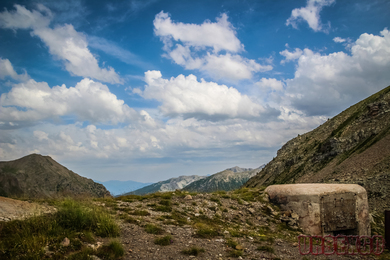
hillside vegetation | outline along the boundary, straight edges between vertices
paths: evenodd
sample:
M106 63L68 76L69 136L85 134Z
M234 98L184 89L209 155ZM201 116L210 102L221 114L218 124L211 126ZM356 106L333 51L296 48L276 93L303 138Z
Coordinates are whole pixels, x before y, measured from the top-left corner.
M277 156L258 174L249 180L244 186L254 188L273 184L296 183L358 183L368 191L370 209L374 212L381 212L385 208L390 206L390 167L390 86L381 91L354 105L312 131L297 137L289 141L277 152Z

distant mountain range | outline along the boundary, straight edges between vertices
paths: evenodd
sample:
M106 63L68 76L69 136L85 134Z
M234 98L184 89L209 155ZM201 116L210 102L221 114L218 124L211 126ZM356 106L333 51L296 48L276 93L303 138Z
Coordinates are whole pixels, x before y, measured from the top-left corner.
M177 189L181 189L191 183L200 179L205 178L205 176L191 175L193 176L181 176L176 178L172 178L167 180L158 182L142 188L123 195L135 194L133 195L142 195L151 193L160 192L173 191Z
M323 124L312 131L301 135L289 141L277 152L277 156L258 174L249 180L244 186L253 187L267 186L273 184L298 183L356 183L362 186L367 190L370 210L377 210L382 214L382 210L390 207L390 158L390 86L352 106Z
M127 181L112 180L103 182L98 181L94 181L96 182L104 185L109 192L114 196L116 196L130 192L144 187L153 184L151 183L144 183L133 181Z
M219 190L225 190L227 191L239 188L251 177L252 177L264 167L263 165L256 169L248 168L241 168L237 166L225 170L225 171L208 176L200 176L196 175L188 176L181 176L177 178L173 178L146 186L140 189L130 192L124 195L130 194L141 195L157 192L173 191L177 189L189 190L193 191L204 192Z
M241 168L237 166L230 168L218 173L212 175L197 181L193 182L185 187L184 186L183 190L195 192L211 192L223 190L224 191L229 191L234 190L239 188L247 182L250 178L254 176L259 172L260 172L265 165L263 165L258 168L254 169L250 168Z
M59 196L71 196L84 195L98 197L110 196L110 194L103 185L81 176L69 170L48 156L44 156L37 154L32 154L19 159L11 161L4 161L0 162L0 196L9 197L38 198L43 198Z

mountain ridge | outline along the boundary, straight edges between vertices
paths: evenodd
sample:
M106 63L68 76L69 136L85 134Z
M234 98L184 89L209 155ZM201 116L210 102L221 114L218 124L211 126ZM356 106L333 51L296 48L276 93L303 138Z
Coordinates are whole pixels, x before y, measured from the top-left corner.
M0 196L11 197L41 198L66 195L74 196L83 195L98 197L110 196L110 194L102 184L96 183L92 180L81 176L68 169L54 160L49 156L44 156L37 154L31 154L12 161L0 161Z
M243 187L260 187L274 184L295 183L356 183L366 188L368 193L370 205L378 211L390 206L384 198L390 194L390 177L390 152L390 86L350 107L310 132L298 136L290 140L278 150L277 155L272 161L268 163L262 171L247 182Z

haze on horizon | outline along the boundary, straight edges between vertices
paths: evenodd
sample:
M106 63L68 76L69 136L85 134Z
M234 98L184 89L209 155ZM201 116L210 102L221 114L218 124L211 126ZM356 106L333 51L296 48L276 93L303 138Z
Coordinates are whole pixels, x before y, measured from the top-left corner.
M291 138L311 130L355 103L390 85L390 35L389 0L360 0L240 1L184 1L132 0L111 2L74 0L70 1L28 0L11 1L4 0L0 5L0 161L13 160L32 153L48 155L71 170L83 176L101 181L114 180L130 180L142 182L155 182L182 175L209 175L234 166L256 168L272 160L279 148Z

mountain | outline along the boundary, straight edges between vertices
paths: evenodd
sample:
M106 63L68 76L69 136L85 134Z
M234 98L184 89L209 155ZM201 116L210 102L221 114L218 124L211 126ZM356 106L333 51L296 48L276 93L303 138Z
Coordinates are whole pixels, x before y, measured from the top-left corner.
M0 196L11 197L18 197L39 198L66 195L84 195L98 197L110 196L110 194L102 184L95 183L93 180L82 177L66 168L48 156L44 156L37 154L32 154L13 161L0 161Z
M288 141L277 153L277 157L267 164L263 170L246 183L244 187L256 187L287 183L356 183L366 188L368 193L370 208L380 210L390 206L390 200L386 199L390 194L390 86L352 106L314 130Z
M193 182L185 187L184 186L183 190L197 192L210 192L222 190L229 191L240 188L244 184L252 177L256 175L261 169L260 167L256 169L251 169L248 172L246 168L241 168L237 167L230 168L218 173L212 175L200 180Z
M123 195L127 195L132 194L138 195L142 195L150 193L158 192L173 191L177 189L181 189L191 183L206 177L204 176L193 175L191 176L181 176L176 178L172 178L165 181L161 181L142 188L126 194Z
M227 170L229 170L233 172L241 172L250 171L254 169L252 168L241 168L237 166L234 167L226 169Z
M127 181L112 180L103 182L95 181L96 182L104 185L109 192L114 196L120 195L126 193L139 189L152 184L153 183L144 183L133 181Z

